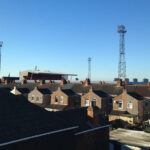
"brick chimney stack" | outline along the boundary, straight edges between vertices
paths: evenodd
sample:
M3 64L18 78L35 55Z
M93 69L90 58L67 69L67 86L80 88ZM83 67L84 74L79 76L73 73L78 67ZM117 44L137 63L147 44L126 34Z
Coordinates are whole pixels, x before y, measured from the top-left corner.
M148 81L147 86L150 87L150 82L149 83Z
M79 81L81 82L79 83L83 85L83 81Z
M99 84L102 85L103 84L102 81L99 81Z
M4 81L4 82L6 85L10 83L11 82L7 79L5 80Z
M117 86L122 86L122 79L118 79L117 82Z
M21 82L21 84L26 84L27 82L27 80L23 79Z
M61 85L67 84L67 83L66 79L62 78L64 79L61 79Z
M40 80L40 85L41 85L45 84L45 80Z
M87 77L84 83L86 87L87 86L91 84L90 81L89 77L88 79Z
M99 124L99 114L100 116L99 110L94 107L90 106L87 108L87 114L91 123L92 123L94 127L97 127Z

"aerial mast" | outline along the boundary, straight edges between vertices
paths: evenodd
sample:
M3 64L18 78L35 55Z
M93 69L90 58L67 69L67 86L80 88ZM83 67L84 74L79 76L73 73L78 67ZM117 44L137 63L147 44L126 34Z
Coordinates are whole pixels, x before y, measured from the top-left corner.
M1 50L3 43L4 42L0 41L0 73L1 71Z
M88 61L88 80L89 78L91 82L91 58L89 56Z
M125 38L124 37L126 32L127 32L124 25L120 25L119 27L118 25L118 32L120 35L119 50L119 57L118 72L118 78L121 79L125 80L126 76L126 67L125 52Z

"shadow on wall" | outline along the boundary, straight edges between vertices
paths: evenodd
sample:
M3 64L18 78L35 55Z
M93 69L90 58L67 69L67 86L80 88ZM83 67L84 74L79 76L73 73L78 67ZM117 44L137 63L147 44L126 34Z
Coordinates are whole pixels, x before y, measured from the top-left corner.
M128 146L123 144L118 141L114 140L110 140L109 146L109 150L134 150L130 148Z

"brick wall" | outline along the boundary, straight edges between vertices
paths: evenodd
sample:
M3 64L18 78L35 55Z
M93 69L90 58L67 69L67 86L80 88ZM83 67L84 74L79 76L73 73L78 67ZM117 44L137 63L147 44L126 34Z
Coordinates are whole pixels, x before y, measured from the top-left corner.
M68 105L68 100L69 100L68 96L61 91L62 90L58 90L52 94L51 95L51 104L59 104L60 106L60 104L63 105ZM60 101L61 95L63 97L63 101ZM55 98L57 97L58 101L57 103L55 102Z

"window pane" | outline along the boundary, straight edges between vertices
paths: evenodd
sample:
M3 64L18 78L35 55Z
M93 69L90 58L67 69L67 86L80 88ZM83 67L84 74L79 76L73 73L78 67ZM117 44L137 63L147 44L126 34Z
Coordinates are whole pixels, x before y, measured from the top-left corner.
M63 102L63 96L60 97L60 102Z
M39 97L36 97L36 101L39 101Z
M133 108L133 104L131 103L127 103L127 108L132 109Z
M92 99L92 106L96 106L96 99Z
M34 95L32 95L31 100L34 100Z
M89 99L86 99L85 102L85 106L89 106Z
M122 108L122 101L119 101L118 104L119 108Z
M58 101L58 97L56 95L55 97L55 103L59 102Z

